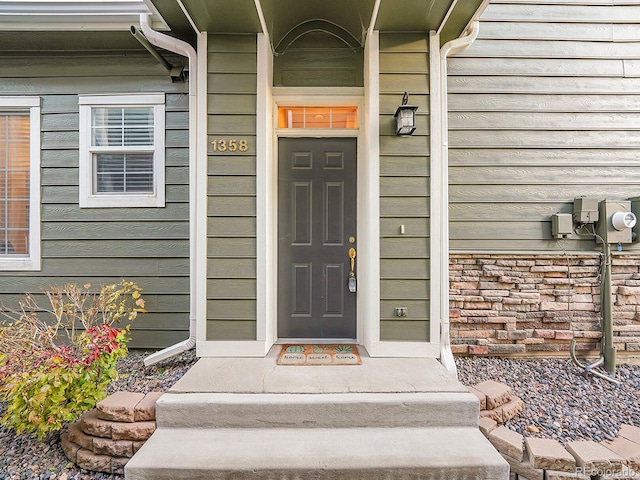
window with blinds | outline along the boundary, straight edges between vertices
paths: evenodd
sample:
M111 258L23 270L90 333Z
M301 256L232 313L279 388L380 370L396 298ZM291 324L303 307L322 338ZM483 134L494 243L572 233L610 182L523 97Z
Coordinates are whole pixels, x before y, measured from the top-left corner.
M29 113L0 113L0 256L29 256L29 236L30 232L29 223L30 197L30 120Z
M99 207L164 206L164 94L141 94L137 95L95 96L80 96L80 207Z
M120 107L116 108L92 108L92 145L95 175L94 188L94 193L152 193L154 188L153 181L153 163L154 129L153 109L149 107Z
M0 96L0 270L6 271L29 270L41 270L40 222L41 213L40 194L40 125L40 98L24 96Z

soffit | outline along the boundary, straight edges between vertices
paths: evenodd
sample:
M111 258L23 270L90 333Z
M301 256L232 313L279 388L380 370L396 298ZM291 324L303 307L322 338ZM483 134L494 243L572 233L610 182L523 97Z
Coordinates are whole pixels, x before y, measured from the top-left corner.
M375 12L376 0L180 0L198 30L213 33L262 33L260 15L262 15L274 48L287 33L300 24L313 20L322 20L339 25L362 44ZM416 32L427 32L433 30L441 30L443 42L458 37L464 30L482 3L482 0L381 0L379 10L374 23L374 28L381 31ZM186 16L176 11L177 0L148 0L179 37L178 29L183 29ZM259 14L257 4L261 10Z

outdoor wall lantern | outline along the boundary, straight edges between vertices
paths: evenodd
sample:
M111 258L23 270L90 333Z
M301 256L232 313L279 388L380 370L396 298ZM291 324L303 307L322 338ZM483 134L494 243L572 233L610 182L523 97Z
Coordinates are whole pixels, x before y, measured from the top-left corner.
M415 113L419 106L413 106L407 105L408 101L408 94L406 91L403 96L402 105L398 107L394 115L396 122L396 127L395 132L397 136L408 136L412 135L416 128L415 119Z

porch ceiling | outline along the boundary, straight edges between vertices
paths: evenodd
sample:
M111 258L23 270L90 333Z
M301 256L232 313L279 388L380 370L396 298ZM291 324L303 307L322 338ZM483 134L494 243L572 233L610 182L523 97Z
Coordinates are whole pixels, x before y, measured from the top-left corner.
M295 27L309 20L323 20L338 25L347 31L362 44L373 18L374 29L384 31L414 31L425 32L440 29L443 43L460 35L483 2L482 0L381 0L378 15L374 18L376 0L233 0L182 0L182 4L198 30L214 33L259 33L263 31L257 7L259 7L274 48ZM176 35L180 36L189 20L181 11L176 10L177 0L145 0L151 2Z

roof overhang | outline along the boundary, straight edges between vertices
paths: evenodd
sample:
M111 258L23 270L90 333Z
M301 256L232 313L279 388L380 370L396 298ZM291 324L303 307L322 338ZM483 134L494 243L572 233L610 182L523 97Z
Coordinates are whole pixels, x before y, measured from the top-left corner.
M128 30L132 24L139 25L140 14L151 14L153 28L160 30L168 30L169 26L152 6L147 5L143 0L87 0L75 1L51 0L45 1L23 0L0 0L0 31L115 31Z
M346 31L359 45L364 45L367 32L372 29L393 32L421 32L438 31L442 44L461 35L471 21L489 1L486 0L235 0L0 0L0 41L0 52L102 50L139 49L127 36L131 25L139 25L140 14L149 14L154 29L167 31L178 38L194 44L196 32L204 31L212 33L267 33L275 50L282 40L296 33L296 28L314 28L313 25L334 25L342 31Z
M321 20L338 25L363 44L369 28L382 31L409 32L423 32L436 31L441 34L442 43L460 36L474 17L487 2L482 0L273 0L144 0L156 9L174 32L183 31L189 24L199 31L214 33L268 33L274 47L297 26L312 20Z

